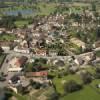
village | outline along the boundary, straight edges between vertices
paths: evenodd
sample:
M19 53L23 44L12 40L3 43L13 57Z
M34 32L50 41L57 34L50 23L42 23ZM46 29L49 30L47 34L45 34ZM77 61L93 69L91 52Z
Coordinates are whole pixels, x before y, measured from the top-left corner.
M6 91L13 91L13 94L18 94L20 98L24 98L26 99L16 99L16 96L12 96L10 100L34 100L48 100L60 100L58 99L64 95L64 96L65 97L66 92L69 93L83 89L85 85L90 84L95 81L96 81L95 86L90 86L95 89L92 91L98 91L99 94L100 92L97 88L100 88L100 81L98 81L100 78L100 22L100 14L95 11L92 10L87 8L88 9L84 9L82 13L76 14L71 12L67 13L61 13L57 11L53 14L42 16L37 16L32 23L28 25L21 28L15 28L9 29L4 27L0 27L0 88L5 88ZM63 8L66 6L63 4L59 6ZM68 84L72 84L73 89L70 87L72 86ZM21 97L21 95L25 95L25 97ZM67 100L65 99L60 99L61 100ZM70 89L68 87L69 85ZM65 86L64 88L62 87Z

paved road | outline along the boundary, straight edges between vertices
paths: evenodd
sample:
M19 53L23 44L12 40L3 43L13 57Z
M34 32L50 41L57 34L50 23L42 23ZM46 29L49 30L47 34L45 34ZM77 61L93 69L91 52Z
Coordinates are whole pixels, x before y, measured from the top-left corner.
M30 54L20 53L13 51L6 51L8 52L4 52L6 53L18 56L25 56L29 58L33 56L35 58L42 58L40 57L50 59L56 58L60 59L70 57L68 56L42 56L36 55L32 54L34 55ZM82 56L90 53L92 52L86 52L88 53L84 53L79 55L75 55L76 56ZM99 51L100 49L100 47L97 48L92 51ZM73 55L75 54L71 53L71 55Z
M58 59L62 60L60 59L64 60L62 59L66 60L71 57L69 56L42 56L31 54L18 53L13 51L9 51L5 53L9 53L8 54L1 68L1 71L0 72L5 72L6 73L7 72L7 68L8 64L6 62L7 58L8 60L12 58L10 57L17 56L25 56L29 58L33 58L31 57L36 58L40 58L53 59ZM74 55L75 57L79 57L84 56L90 53L93 53L91 52L86 52L88 53L84 53L79 55ZM100 46L99 48L94 49L94 51L96 51L100 50Z
M5 59L3 64L2 65L1 70L0 68L0 72L5 72L3 73L7 74L8 64L6 61L7 59L11 59L10 53L9 55L7 55Z
M6 51L5 53L9 54L7 55L5 60L0 70L0 72L4 72L6 75L8 72L7 73L8 63L6 62L7 58L8 60L12 58L14 56L25 56L29 58L33 58L31 57L35 58L39 58L43 57L41 58L52 59L66 59L70 57L71 56L50 56L52 57L46 56L41 56L29 54L19 53L12 51ZM7 80L6 82L0 82L0 87L4 87L8 85L8 82L7 84L8 80L16 73L9 73L8 77L7 76ZM92 53L90 52L86 53L85 53L78 55L73 55L77 57L86 55L87 54ZM100 46L99 48L94 49L94 51L99 51L100 50Z

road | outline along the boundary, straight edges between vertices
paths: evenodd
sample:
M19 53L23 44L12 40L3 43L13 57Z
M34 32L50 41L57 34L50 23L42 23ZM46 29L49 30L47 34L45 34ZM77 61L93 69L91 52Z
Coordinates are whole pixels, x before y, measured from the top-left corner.
M31 54L20 53L13 51L8 51L4 53L7 53L14 56L25 56L29 58L33 58L32 57L36 58L40 58L53 59L65 59L66 57L66 59L70 57L71 56L42 56ZM83 56L87 54L91 53L93 52L86 52L88 53L83 53L79 55L74 55L73 53L73 56L79 57L77 56ZM100 49L100 47L93 50L94 51L99 51ZM71 55L72 57L72 53Z
M69 56L42 56L31 54L18 53L13 51L6 51L5 53L9 54L7 55L3 64L0 70L0 72L5 72L3 73L8 74L8 63L5 61L9 60L14 56L25 56L29 58L33 58L31 57L36 58L40 58L53 59L58 59L60 60L63 59L65 60L71 57ZM8 81L3 82L0 82L0 87L4 87L8 85L8 83L7 83L10 78L16 73L11 72L13 73L9 73L8 77L7 75L7 80ZM88 53L84 53L79 55L74 55L75 57L79 57L84 56L90 53L93 53L91 52L86 52ZM99 51L100 50L100 46L99 48L94 49L94 51Z
M69 56L42 56L31 54L18 53L14 51L5 51L7 52L4 52L8 54L1 68L0 72L8 73L7 72L8 65L6 61L8 58L8 60L12 58L14 56L25 56L29 58L33 58L31 57L36 58L45 58L50 60L51 59L65 60L67 60L67 59L71 57ZM80 57L84 56L90 53L93 53L91 52L86 52L88 53L84 53L79 55L73 55L77 58L78 57ZM100 46L99 48L94 49L94 51L96 51L100 50Z

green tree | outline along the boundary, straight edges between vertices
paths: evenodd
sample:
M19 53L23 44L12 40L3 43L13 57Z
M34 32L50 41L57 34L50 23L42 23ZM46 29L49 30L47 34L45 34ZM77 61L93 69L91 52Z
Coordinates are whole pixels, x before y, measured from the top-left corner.
M94 3L92 3L92 11L96 11L96 4Z
M92 74L88 72L84 73L82 73L81 76L83 83L84 84L88 84L92 82Z
M82 85L81 85L77 83L73 80L70 80L70 81L64 84L64 87L65 93L71 93L79 90L82 89Z
M51 93L51 94L47 100L59 100L59 94L55 92Z

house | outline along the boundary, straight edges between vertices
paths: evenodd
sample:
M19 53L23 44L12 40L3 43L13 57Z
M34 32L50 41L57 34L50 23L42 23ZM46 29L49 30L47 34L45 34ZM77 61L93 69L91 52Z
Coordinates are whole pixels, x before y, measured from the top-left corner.
M79 25L79 23L77 22L73 22L72 25L74 27L78 27Z
M75 59L74 62L75 64L80 65L84 64L84 60L83 59L79 57L80 58Z
M78 46L78 47L82 47L82 49L86 49L86 47L85 43L77 38L71 38L70 41L72 43Z
M63 60L56 60L52 63L55 63L53 64L59 67L63 67L65 64Z
M52 38L50 37L49 36L46 40L46 44L48 44L52 43Z
M29 51L28 44L26 40L22 40L24 41L20 41L20 44L14 48L15 53L16 52L23 53L29 53Z
M5 41L0 41L0 47L5 51L11 50L10 49L10 47L13 42Z
M36 55L42 56L46 56L47 54L47 50L43 49L36 49L35 51Z
M15 52L24 53L30 54L29 53L29 49L28 48L24 48L19 46L20 47L16 46L14 49Z
M28 77L47 77L48 76L48 72L46 71L41 71L39 72L28 72L25 74L27 78Z
M10 86L15 86L22 85L24 87L28 87L30 83L29 80L27 80L24 76L20 76L18 73L18 75L14 75L14 76L10 78L9 82Z
M9 79L9 84L17 84L21 83L20 79L17 75L13 75L15 76L11 77L10 81Z
M96 59L96 55L94 53L90 53L84 56L85 61L90 62L88 61L92 61Z
M93 46L95 47L93 48L97 48L100 47L100 40L96 42L95 42Z
M26 63L27 59L27 57L23 56L22 57L18 58L20 57L13 57L8 63L8 71L11 72L18 72L22 70L24 68L22 68L25 63Z
M49 50L49 56L57 56L57 51L55 50Z

